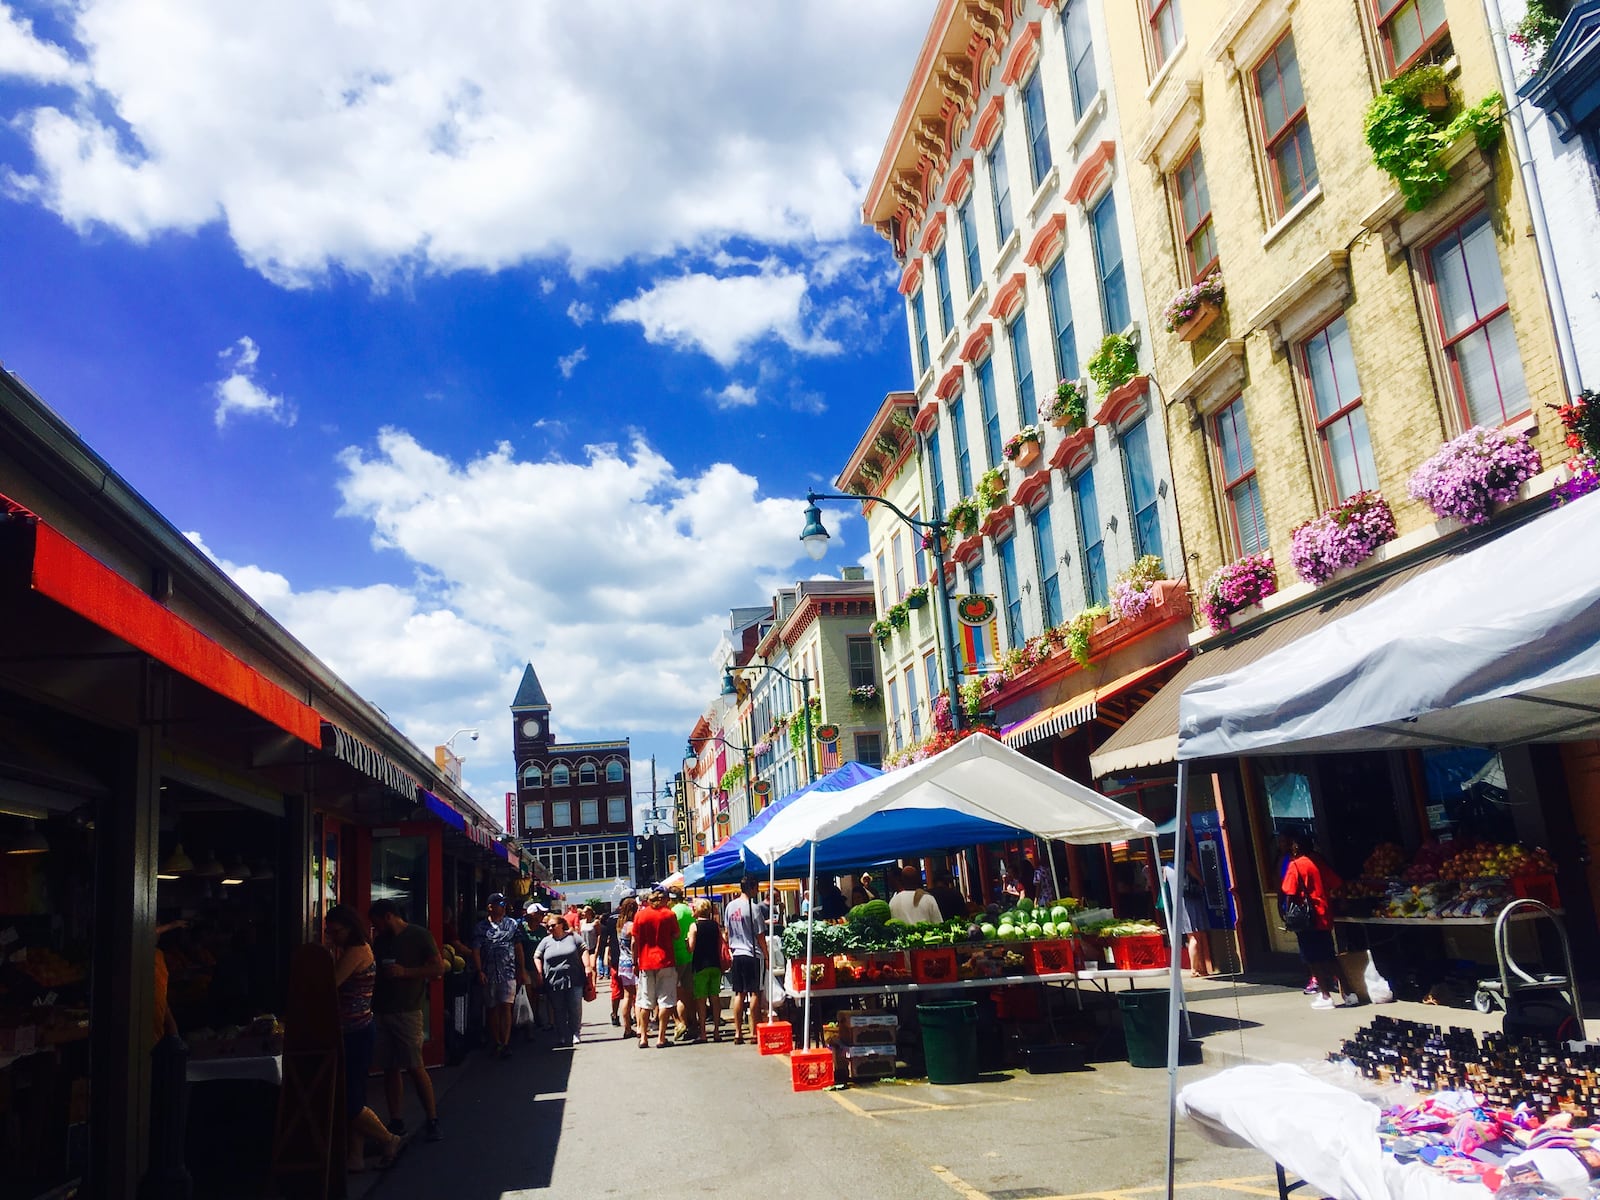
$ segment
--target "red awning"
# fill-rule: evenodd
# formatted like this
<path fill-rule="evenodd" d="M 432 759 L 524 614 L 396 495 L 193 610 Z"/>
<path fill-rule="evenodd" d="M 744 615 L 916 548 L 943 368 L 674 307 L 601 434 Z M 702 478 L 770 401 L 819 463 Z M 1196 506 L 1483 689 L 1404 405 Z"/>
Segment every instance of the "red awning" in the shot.
<path fill-rule="evenodd" d="M 38 592 L 219 695 L 225 697 L 312 746 L 321 747 L 321 718 L 316 710 L 276 684 L 21 506 L 0 496 L 0 514 L 30 521 L 34 533 L 30 585 Z"/>

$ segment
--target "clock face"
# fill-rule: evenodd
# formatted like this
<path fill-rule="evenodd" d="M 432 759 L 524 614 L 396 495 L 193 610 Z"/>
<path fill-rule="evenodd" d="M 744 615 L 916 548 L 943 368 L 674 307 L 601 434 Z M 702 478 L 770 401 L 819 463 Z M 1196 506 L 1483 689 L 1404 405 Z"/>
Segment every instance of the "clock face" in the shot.
<path fill-rule="evenodd" d="M 542 730 L 542 726 L 540 721 L 536 718 L 530 718 L 523 721 L 521 729 L 524 736 L 531 737 L 538 737 Z"/>

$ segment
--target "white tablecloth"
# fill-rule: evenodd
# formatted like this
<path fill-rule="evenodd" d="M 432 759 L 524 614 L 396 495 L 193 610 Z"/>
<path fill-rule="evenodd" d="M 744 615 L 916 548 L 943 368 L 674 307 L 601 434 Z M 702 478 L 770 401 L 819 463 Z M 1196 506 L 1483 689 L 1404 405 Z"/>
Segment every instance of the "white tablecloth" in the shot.
<path fill-rule="evenodd" d="M 282 1056 L 225 1056 L 190 1060 L 187 1065 L 186 1078 L 190 1083 L 226 1080 L 259 1080 L 278 1086 L 282 1084 Z"/>

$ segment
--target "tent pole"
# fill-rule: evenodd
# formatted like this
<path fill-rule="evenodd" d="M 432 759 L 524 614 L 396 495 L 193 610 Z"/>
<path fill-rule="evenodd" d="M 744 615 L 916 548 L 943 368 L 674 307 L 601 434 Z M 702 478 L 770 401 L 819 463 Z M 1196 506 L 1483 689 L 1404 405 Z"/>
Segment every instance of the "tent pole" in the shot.
<path fill-rule="evenodd" d="M 1185 857 L 1187 818 L 1187 794 L 1189 763 L 1180 758 L 1177 765 L 1177 789 L 1174 844 L 1174 895 L 1166 895 L 1166 905 L 1169 923 L 1170 955 L 1168 1032 L 1168 1089 L 1167 1148 L 1165 1178 L 1167 1200 L 1173 1200 L 1175 1185 L 1175 1145 L 1180 1035 L 1180 1013 L 1183 995 L 1181 960 L 1183 939 L 1177 906 L 1181 903 L 1181 890 L 1186 868 Z M 1158 854 L 1156 862 L 1158 873 L 1160 867 Z"/>
<path fill-rule="evenodd" d="M 769 913 L 763 934 L 767 941 L 767 954 L 764 958 L 768 965 L 768 973 L 767 989 L 769 996 L 767 1019 L 770 1022 L 775 1020 L 776 1007 L 779 1001 L 777 978 L 771 968 L 771 944 L 775 926 L 776 915 L 775 860 L 769 864 L 769 887 L 767 898 Z"/>
<path fill-rule="evenodd" d="M 808 916 L 806 924 L 806 962 L 804 966 L 805 981 L 803 1022 L 804 1026 L 804 1049 L 810 1051 L 810 1032 L 811 998 L 813 979 L 810 963 L 812 956 L 814 926 Z M 808 873 L 808 893 L 814 895 L 816 849 L 817 841 L 813 839 L 810 846 Z"/>
<path fill-rule="evenodd" d="M 1040 839 L 1043 843 L 1045 852 L 1049 863 L 1051 878 L 1057 903 L 1059 903 L 1063 896 L 1053 852 L 1053 846 L 1050 839 Z"/>

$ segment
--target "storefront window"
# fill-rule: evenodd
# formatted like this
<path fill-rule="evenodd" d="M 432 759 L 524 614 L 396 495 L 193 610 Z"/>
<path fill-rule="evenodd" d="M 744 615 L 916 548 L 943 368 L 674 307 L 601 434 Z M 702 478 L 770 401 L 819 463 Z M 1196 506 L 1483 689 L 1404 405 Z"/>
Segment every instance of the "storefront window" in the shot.
<path fill-rule="evenodd" d="M 426 838 L 419 836 L 373 838 L 371 900 L 389 899 L 398 904 L 409 922 L 426 926 L 428 922 L 427 905 L 428 883 L 428 847 Z"/>
<path fill-rule="evenodd" d="M 1507 788 L 1504 767 L 1499 753 L 1485 748 L 1452 748 L 1421 751 L 1427 794 L 1425 810 L 1429 835 L 1440 840 L 1507 842 L 1519 840 Z"/>

